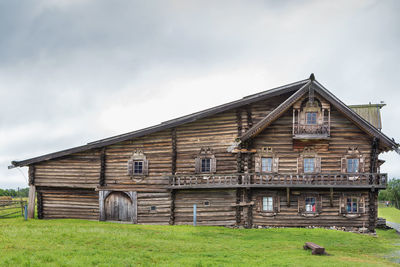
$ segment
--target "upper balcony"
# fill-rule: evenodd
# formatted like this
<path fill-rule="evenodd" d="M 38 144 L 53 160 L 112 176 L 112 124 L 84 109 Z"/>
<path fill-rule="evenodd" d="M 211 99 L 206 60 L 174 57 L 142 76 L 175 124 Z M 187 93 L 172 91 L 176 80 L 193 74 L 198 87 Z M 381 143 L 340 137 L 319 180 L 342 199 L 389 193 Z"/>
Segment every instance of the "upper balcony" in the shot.
<path fill-rule="evenodd" d="M 272 174 L 250 173 L 241 173 L 237 174 L 210 174 L 204 175 L 188 174 L 184 174 L 169 176 L 169 189 L 222 188 L 283 188 L 287 187 L 292 188 L 378 188 L 382 189 L 386 188 L 387 180 L 387 174 L 379 173 L 326 173 L 304 174 L 282 174 L 278 173 Z"/>
<path fill-rule="evenodd" d="M 293 126 L 293 138 L 296 139 L 324 139 L 329 138 L 330 134 L 330 127 L 329 123 L 325 122 L 323 124 L 315 125 L 302 124 L 294 123 Z"/>

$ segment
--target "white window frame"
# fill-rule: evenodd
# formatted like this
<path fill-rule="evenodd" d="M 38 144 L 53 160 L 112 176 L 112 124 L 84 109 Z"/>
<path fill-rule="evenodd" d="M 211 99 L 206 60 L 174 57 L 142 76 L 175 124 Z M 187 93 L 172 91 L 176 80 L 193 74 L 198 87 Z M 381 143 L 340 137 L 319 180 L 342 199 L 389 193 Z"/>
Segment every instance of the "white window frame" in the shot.
<path fill-rule="evenodd" d="M 262 199 L 262 211 L 265 212 L 273 212 L 274 210 L 274 197 L 272 196 L 264 196 Z"/>

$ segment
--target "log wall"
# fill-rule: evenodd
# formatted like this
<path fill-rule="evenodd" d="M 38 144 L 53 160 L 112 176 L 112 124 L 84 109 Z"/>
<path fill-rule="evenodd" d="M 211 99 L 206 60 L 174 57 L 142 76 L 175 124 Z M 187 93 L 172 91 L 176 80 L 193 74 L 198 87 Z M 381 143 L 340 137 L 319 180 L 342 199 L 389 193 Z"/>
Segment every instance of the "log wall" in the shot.
<path fill-rule="evenodd" d="M 255 203 L 253 210 L 253 224 L 256 226 L 273 226 L 296 227 L 314 226 L 327 227 L 333 226 L 342 227 L 369 227 L 369 204 L 368 191 L 353 191 L 349 190 L 343 191 L 334 191 L 333 196 L 333 204 L 331 207 L 330 191 L 321 189 L 315 190 L 293 190 L 290 195 L 290 206 L 288 207 L 286 190 L 273 190 L 262 189 L 258 190 L 253 190 L 252 199 Z M 348 194 L 354 193 L 356 195 L 361 194 L 365 199 L 365 212 L 359 218 L 348 218 L 343 216 L 340 212 L 339 203 L 343 193 Z M 298 201 L 302 194 L 306 195 L 316 193 L 322 197 L 322 206 L 321 213 L 316 217 L 303 217 L 298 211 Z M 270 196 L 276 192 L 280 199 L 279 207 L 280 211 L 274 216 L 269 216 L 261 211 L 257 211 L 257 197 Z"/>
<path fill-rule="evenodd" d="M 236 210 L 235 206 L 236 200 L 236 190 L 184 190 L 176 192 L 175 201 L 175 224 L 179 225 L 184 224 L 193 224 L 193 205 L 197 204 L 197 225 L 219 225 L 226 226 L 235 225 L 236 221 Z M 209 206 L 206 205 L 208 200 Z"/>
<path fill-rule="evenodd" d="M 41 213 L 42 218 L 47 219 L 72 218 L 79 219 L 97 220 L 99 219 L 98 198 L 98 192 L 92 189 L 82 189 L 60 188 L 44 188 L 38 187 L 37 191 L 41 196 Z"/>

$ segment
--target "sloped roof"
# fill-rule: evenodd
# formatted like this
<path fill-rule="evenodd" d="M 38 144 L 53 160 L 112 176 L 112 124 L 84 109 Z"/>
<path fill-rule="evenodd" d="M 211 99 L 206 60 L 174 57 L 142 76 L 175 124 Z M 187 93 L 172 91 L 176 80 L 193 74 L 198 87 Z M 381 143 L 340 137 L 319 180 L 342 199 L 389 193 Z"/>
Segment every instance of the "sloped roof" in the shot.
<path fill-rule="evenodd" d="M 341 101 L 317 81 L 311 75 L 309 82 L 304 85 L 296 92 L 286 100 L 273 111 L 252 127 L 240 137 L 236 144 L 247 140 L 257 135 L 285 112 L 298 100 L 307 92 L 310 86 L 319 94 L 323 97 L 355 124 L 371 136 L 379 138 L 385 145 L 387 150 L 397 149 L 399 145 L 394 140 L 389 138 L 373 125 Z"/>
<path fill-rule="evenodd" d="M 88 143 L 85 145 L 79 146 L 64 150 L 36 157 L 20 161 L 12 161 L 10 168 L 15 167 L 25 166 L 39 162 L 61 157 L 71 154 L 81 152 L 87 150 L 99 148 L 146 135 L 181 125 L 187 123 L 193 122 L 206 117 L 226 111 L 230 109 L 236 108 L 247 105 L 251 103 L 287 93 L 296 91 L 310 80 L 306 79 L 268 90 L 255 94 L 244 97 L 241 99 L 224 104 L 178 118 L 163 122 L 157 125 L 115 136 Z"/>
<path fill-rule="evenodd" d="M 157 125 L 115 136 L 99 140 L 80 146 L 36 157 L 20 161 L 11 161 L 12 167 L 25 166 L 36 163 L 61 157 L 71 154 L 81 152 L 87 150 L 99 148 L 128 140 L 175 127 L 232 109 L 240 107 L 262 100 L 287 93 L 294 92 L 292 95 L 264 118 L 245 133 L 239 139 L 243 141 L 256 135 L 280 116 L 284 112 L 291 107 L 291 105 L 304 95 L 310 85 L 323 97 L 330 102 L 340 111 L 361 128 L 371 135 L 379 138 L 391 149 L 397 149 L 399 145 L 392 140 L 347 106 L 319 83 L 315 80 L 312 74 L 309 79 L 304 80 L 278 87 L 255 94 L 244 97 L 241 99 L 181 117 L 163 122 Z"/>

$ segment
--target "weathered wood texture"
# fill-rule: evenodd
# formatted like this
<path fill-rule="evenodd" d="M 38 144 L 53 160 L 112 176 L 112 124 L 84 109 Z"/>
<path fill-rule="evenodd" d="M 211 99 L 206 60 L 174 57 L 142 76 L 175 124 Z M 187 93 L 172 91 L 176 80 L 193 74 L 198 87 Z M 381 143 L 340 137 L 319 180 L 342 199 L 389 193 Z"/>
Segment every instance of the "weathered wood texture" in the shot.
<path fill-rule="evenodd" d="M 179 225 L 182 224 L 193 224 L 193 205 L 197 204 L 197 225 L 222 225 L 227 226 L 236 224 L 236 209 L 235 205 L 236 201 L 236 190 L 184 190 L 176 192 L 175 201 L 175 224 Z"/>
<path fill-rule="evenodd" d="M 35 165 L 35 185 L 38 186 L 65 187 L 88 188 L 93 188 L 97 187 L 99 183 L 100 165 L 100 157 L 101 153 L 98 149 L 97 151 L 91 151 L 83 152 L 67 156 L 63 158 L 46 161 L 36 164 Z"/>
<path fill-rule="evenodd" d="M 257 226 L 276 226 L 293 227 L 316 226 L 331 227 L 329 226 L 346 227 L 369 227 L 369 204 L 368 191 L 333 191 L 333 206 L 331 206 L 330 199 L 330 190 L 293 190 L 290 196 L 290 206 L 288 207 L 286 190 L 272 190 L 260 189 L 253 191 L 252 200 L 256 203 L 253 207 L 253 224 Z M 345 204 L 340 200 L 344 194 L 349 195 L 355 195 L 364 197 L 365 205 L 365 212 L 357 214 L 345 214 L 340 211 L 340 203 Z M 311 215 L 309 217 L 299 212 L 299 199 L 302 206 L 306 204 L 302 202 L 301 198 L 307 196 L 314 196 L 318 202 L 322 201 L 320 208 L 319 214 L 315 217 Z M 264 196 L 273 196 L 276 194 L 279 200 L 279 211 L 274 215 L 266 213 L 259 209 L 257 201 Z"/>
<path fill-rule="evenodd" d="M 44 219 L 67 218 L 73 218 L 95 220 L 99 220 L 98 197 L 98 192 L 94 190 L 88 189 L 55 188 L 37 188 L 37 190 L 41 195 L 42 199 L 41 203 L 42 215 Z"/>
<path fill-rule="evenodd" d="M 133 215 L 133 205 L 132 201 L 129 196 L 122 192 L 114 192 L 107 196 L 107 197 L 104 204 L 105 214 L 106 220 L 117 221 L 125 221 L 129 222 L 132 221 Z"/>
<path fill-rule="evenodd" d="M 299 155 L 303 150 L 305 146 L 311 146 L 315 148 L 315 151 L 321 159 L 321 173 L 337 172 L 341 172 L 341 159 L 345 154 L 349 147 L 357 147 L 360 152 L 365 156 L 365 161 L 364 170 L 369 171 L 371 148 L 371 138 L 364 133 L 350 121 L 333 109 L 331 112 L 331 137 L 329 141 L 322 141 L 304 142 L 303 145 L 296 145 L 292 137 L 292 128 L 291 124 L 292 118 L 292 112 L 288 111 L 280 118 L 273 123 L 253 140 L 253 148 L 260 149 L 263 147 L 272 147 L 279 158 L 279 173 L 296 173 L 298 170 L 298 161 Z"/>
<path fill-rule="evenodd" d="M 34 218 L 35 214 L 35 208 L 36 192 L 36 188 L 35 186 L 31 184 L 29 188 L 29 192 L 28 209 L 28 218 Z"/>

